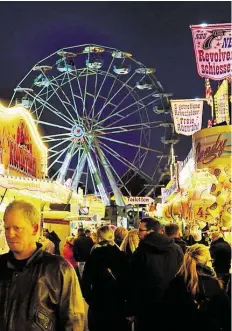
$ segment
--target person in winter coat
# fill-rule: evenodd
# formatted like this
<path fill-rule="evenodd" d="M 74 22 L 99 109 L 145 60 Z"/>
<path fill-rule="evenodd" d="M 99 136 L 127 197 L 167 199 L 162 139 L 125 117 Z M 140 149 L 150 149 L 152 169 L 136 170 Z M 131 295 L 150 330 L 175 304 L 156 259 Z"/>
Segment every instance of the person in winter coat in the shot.
<path fill-rule="evenodd" d="M 70 263 L 74 268 L 76 268 L 78 264 L 76 260 L 74 259 L 73 252 L 74 237 L 72 236 L 68 236 L 66 239 L 66 241 L 63 250 L 63 255 L 64 259 Z"/>
<path fill-rule="evenodd" d="M 119 227 L 117 227 L 114 232 L 114 240 L 116 244 L 117 244 L 119 248 L 120 247 L 124 239 L 128 233 L 128 230 L 125 228 L 121 226 Z"/>
<path fill-rule="evenodd" d="M 231 276 L 230 272 L 231 264 L 231 247 L 228 242 L 225 241 L 221 232 L 217 231 L 211 234 L 211 239 L 212 241 L 210 247 L 210 253 L 213 260 L 213 266 L 216 273 L 219 279 L 221 279 L 224 287 L 229 296 L 231 296 Z"/>
<path fill-rule="evenodd" d="M 88 327 L 90 331 L 124 331 L 127 327 L 127 323 L 125 317 L 126 282 L 127 271 L 127 261 L 125 255 L 114 242 L 114 234 L 112 229 L 108 226 L 102 226 L 97 231 L 97 243 L 93 248 L 89 257 L 85 265 L 82 281 L 82 289 L 84 297 L 89 306 L 88 317 Z"/>
<path fill-rule="evenodd" d="M 84 311 L 84 304 L 77 277 L 73 267 L 60 256 L 51 254 L 42 250 L 42 245 L 36 242 L 38 235 L 40 220 L 40 215 L 36 208 L 31 204 L 25 201 L 19 200 L 15 200 L 7 206 L 4 215 L 4 223 L 6 239 L 10 249 L 9 253 L 0 256 L 0 331 L 19 331 L 23 330 L 38 331 L 47 330 L 54 331 L 63 330 L 83 331 Z"/>
<path fill-rule="evenodd" d="M 55 246 L 53 242 L 48 238 L 48 232 L 44 231 L 46 232 L 43 232 L 43 235 L 39 241 L 40 244 L 41 242 L 42 248 L 43 250 L 51 254 L 54 254 L 55 252 Z"/>
<path fill-rule="evenodd" d="M 178 225 L 176 224 L 169 224 L 165 226 L 165 234 L 168 238 L 173 239 L 176 244 L 182 249 L 183 253 L 185 253 L 187 245 L 185 241 L 180 238 L 180 229 Z"/>
<path fill-rule="evenodd" d="M 174 278 L 180 267 L 183 259 L 183 253 L 179 246 L 174 243 L 173 239 L 170 239 L 160 233 L 161 227 L 160 222 L 152 218 L 145 218 L 140 221 L 138 232 L 139 231 L 140 244 L 132 256 L 129 274 L 129 288 L 128 309 L 127 313 L 129 317 L 135 317 L 137 322 L 138 330 L 147 331 L 151 331 L 151 325 L 154 325 L 154 312 L 159 317 L 159 304 L 165 291 L 168 287 L 170 281 Z"/>
<path fill-rule="evenodd" d="M 210 253 L 213 260 L 213 266 L 217 275 L 229 273 L 231 265 L 231 248 L 228 242 L 226 242 L 223 238 L 223 237 L 222 233 L 218 232 L 212 232 L 211 237 L 212 241 L 210 247 Z"/>
<path fill-rule="evenodd" d="M 78 267 L 78 263 L 75 259 L 73 254 L 73 250 L 74 238 L 73 236 L 68 236 L 66 239 L 66 241 L 63 250 L 63 255 L 64 259 L 70 263 L 73 267 L 75 270 L 79 281 L 80 287 L 82 286 L 82 282 L 80 273 Z"/>
<path fill-rule="evenodd" d="M 86 237 L 84 231 L 84 229 L 80 228 L 78 230 L 78 238 L 74 240 L 73 252 L 75 260 L 78 262 L 78 266 L 80 275 L 82 277 L 84 266 L 90 254 L 90 252 L 94 244 L 93 245 L 93 241 L 91 237 Z"/>
<path fill-rule="evenodd" d="M 132 255 L 137 248 L 139 244 L 138 230 L 137 229 L 133 229 L 129 231 L 127 235 L 124 239 L 120 247 L 121 251 L 123 251 L 126 255 L 128 259 L 129 262 L 132 256 Z"/>
<path fill-rule="evenodd" d="M 193 331 L 197 330 L 202 331 L 230 331 L 230 302 L 228 297 L 223 289 L 221 284 L 212 268 L 211 259 L 208 247 L 201 244 L 196 244 L 187 248 L 182 265 L 179 272 L 175 278 L 170 284 L 163 298 L 161 308 L 164 313 L 161 317 L 163 321 L 162 326 L 159 330 L 166 331 Z M 173 323 L 177 316 L 181 317 L 181 323 Z M 168 312 L 168 318 L 165 318 L 165 311 Z"/>

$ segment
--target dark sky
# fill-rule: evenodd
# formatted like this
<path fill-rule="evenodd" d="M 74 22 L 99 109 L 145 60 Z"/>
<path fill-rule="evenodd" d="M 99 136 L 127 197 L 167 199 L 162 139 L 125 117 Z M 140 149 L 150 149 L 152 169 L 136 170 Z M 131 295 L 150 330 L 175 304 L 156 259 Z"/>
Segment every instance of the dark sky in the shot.
<path fill-rule="evenodd" d="M 81 2 L 66 2 L 0 2 L 0 43 L 1 47 L 0 58 L 1 67 L 0 80 L 0 99 L 9 98 L 12 94 L 14 88 L 36 62 L 60 48 L 85 43 L 95 43 L 112 47 L 132 53 L 135 58 L 147 66 L 156 68 L 158 78 L 161 82 L 166 92 L 170 92 L 174 94 L 173 98 L 185 98 L 204 97 L 204 80 L 197 76 L 190 25 L 204 22 L 211 23 L 228 23 L 231 19 L 231 2 L 216 1 L 182 2 Z M 176 148 L 180 160 L 185 157 L 191 146 L 191 138 L 182 136 L 181 141 Z M 204 122 L 210 117 L 210 109 L 205 105 L 204 114 Z"/>

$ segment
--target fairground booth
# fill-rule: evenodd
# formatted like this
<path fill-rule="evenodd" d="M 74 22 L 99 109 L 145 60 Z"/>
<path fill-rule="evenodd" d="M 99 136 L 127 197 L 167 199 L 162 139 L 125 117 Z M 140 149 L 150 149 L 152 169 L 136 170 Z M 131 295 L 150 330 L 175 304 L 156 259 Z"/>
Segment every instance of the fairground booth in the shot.
<path fill-rule="evenodd" d="M 48 179 L 47 174 L 47 148 L 42 141 L 34 121 L 28 110 L 20 106 L 11 108 L 6 108 L 0 104 L 0 254 L 8 250 L 5 239 L 2 219 L 6 206 L 15 199 L 22 199 L 32 203 L 41 212 L 41 227 L 47 228 L 50 232 L 55 231 L 61 241 L 60 245 L 62 248 L 66 237 L 73 231 L 75 221 L 78 226 L 91 227 L 95 227 L 96 223 L 100 224 L 102 216 L 104 217 L 105 210 L 101 202 L 95 197 L 90 197 L 84 198 L 82 189 L 78 188 L 78 193 L 55 181 Z"/>

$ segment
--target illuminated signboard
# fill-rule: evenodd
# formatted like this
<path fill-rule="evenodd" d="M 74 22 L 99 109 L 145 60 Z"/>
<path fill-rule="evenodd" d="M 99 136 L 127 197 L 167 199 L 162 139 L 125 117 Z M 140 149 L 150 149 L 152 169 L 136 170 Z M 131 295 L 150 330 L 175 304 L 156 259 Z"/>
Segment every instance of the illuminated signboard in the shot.
<path fill-rule="evenodd" d="M 20 176 L 22 177 L 29 176 L 41 179 L 44 178 L 47 173 L 47 148 L 42 142 L 31 115 L 25 108 L 21 107 L 6 108 L 0 104 L 0 164 L 4 166 L 5 175 Z"/>
<path fill-rule="evenodd" d="M 229 125 L 220 126 L 204 129 L 194 134 L 193 138 L 194 152 L 194 156 L 197 167 L 197 169 L 206 168 L 222 165 L 231 165 L 231 131 L 232 127 Z"/>

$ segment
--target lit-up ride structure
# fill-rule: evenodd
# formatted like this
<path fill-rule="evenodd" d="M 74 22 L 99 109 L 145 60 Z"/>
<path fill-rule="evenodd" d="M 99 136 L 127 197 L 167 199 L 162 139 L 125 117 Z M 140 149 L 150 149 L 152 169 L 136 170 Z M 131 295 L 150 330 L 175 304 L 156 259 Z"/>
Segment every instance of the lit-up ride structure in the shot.
<path fill-rule="evenodd" d="M 164 91 L 162 86 L 155 76 L 155 69 L 149 68 L 133 58 L 131 54 L 116 49 L 103 46 L 86 44 L 65 48 L 53 53 L 37 63 L 14 89 L 14 93 L 9 106 L 16 104 L 21 105 L 30 110 L 34 117 L 37 124 L 42 131 L 42 141 L 48 145 L 48 170 L 51 178 L 62 184 L 67 183 L 72 189 L 76 191 L 81 181 L 86 180 L 86 186 L 92 185 L 94 192 L 99 195 L 106 205 L 110 204 L 109 193 L 113 193 L 117 206 L 124 206 L 121 189 L 129 195 L 128 184 L 133 177 L 131 173 L 140 175 L 150 182 L 155 182 L 157 169 L 156 163 L 162 161 L 162 155 L 170 153 L 165 144 L 171 143 L 173 128 L 170 118 L 168 95 Z M 153 165 L 146 171 L 146 165 L 149 154 L 153 155 Z M 158 162 L 155 155 L 161 155 Z M 161 145 L 160 149 L 155 148 L 157 144 Z"/>

